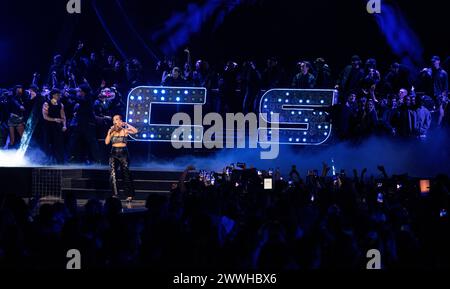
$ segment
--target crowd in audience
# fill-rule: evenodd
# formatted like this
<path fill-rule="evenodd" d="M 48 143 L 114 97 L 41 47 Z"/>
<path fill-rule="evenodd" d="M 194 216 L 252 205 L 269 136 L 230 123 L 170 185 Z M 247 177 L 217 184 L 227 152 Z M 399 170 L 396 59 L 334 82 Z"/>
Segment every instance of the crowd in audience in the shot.
<path fill-rule="evenodd" d="M 78 249 L 81 254 L 81 269 L 115 268 L 143 268 L 155 270 L 177 272 L 204 270 L 240 272 L 250 270 L 269 272 L 318 269 L 337 270 L 365 270 L 368 261 L 366 254 L 369 249 L 378 249 L 381 254 L 382 269 L 391 270 L 405 269 L 448 270 L 450 263 L 448 204 L 450 183 L 447 176 L 438 175 L 423 186 L 418 180 L 402 175 L 389 176 L 383 166 L 379 166 L 380 177 L 366 177 L 366 169 L 349 175 L 342 171 L 338 172 L 324 164 L 321 172 L 313 169 L 303 176 L 294 165 L 289 173 L 283 174 L 278 170 L 259 171 L 242 164 L 241 168 L 228 167 L 219 173 L 200 172 L 192 174 L 194 167 L 188 167 L 181 175 L 178 183 L 174 183 L 170 195 L 152 194 L 147 198 L 145 211 L 123 213 L 122 204 L 118 198 L 109 198 L 104 201 L 90 199 L 83 208 L 77 207 L 74 197 L 67 193 L 64 203 L 42 204 L 38 209 L 34 200 L 27 202 L 13 195 L 3 195 L 0 204 L 0 267 L 12 269 L 66 269 L 68 249 Z M 264 185 L 264 179 L 272 179 L 272 187 Z"/>
<path fill-rule="evenodd" d="M 351 63 L 335 76 L 324 58 L 318 58 L 312 62 L 304 60 L 297 63 L 297 71 L 290 76 L 277 58 L 269 57 L 264 67 L 259 68 L 254 61 L 245 61 L 241 64 L 228 60 L 223 67 L 211 67 L 205 59 L 199 59 L 193 64 L 190 49 L 185 50 L 186 59 L 177 63 L 176 59 L 166 58 L 158 62 L 155 70 L 150 73 L 157 78 L 147 77 L 144 68 L 138 59 L 121 60 L 113 53 L 101 52 L 88 54 L 83 43 L 79 43 L 73 55 L 67 58 L 56 55 L 47 75 L 41 78 L 38 72 L 33 75 L 32 84 L 28 86 L 18 85 L 10 89 L 2 90 L 0 94 L 0 148 L 17 148 L 26 127 L 34 124 L 33 141 L 53 157 L 53 162 L 62 163 L 69 161 L 90 161 L 99 162 L 101 158 L 97 140 L 103 138 L 115 114 L 125 114 L 127 92 L 138 85 L 186 86 L 206 87 L 209 91 L 206 110 L 218 112 L 257 112 L 261 91 L 273 88 L 324 89 L 337 89 L 339 93 L 339 103 L 335 105 L 332 115 L 335 130 L 334 135 L 341 139 L 359 139 L 372 134 L 390 135 L 403 138 L 427 139 L 430 128 L 445 125 L 448 121 L 446 114 L 448 99 L 448 76 L 438 55 L 431 58 L 430 67 L 417 71 L 398 63 L 393 63 L 385 74 L 378 70 L 376 59 L 370 58 L 365 61 L 356 55 L 351 58 Z"/>

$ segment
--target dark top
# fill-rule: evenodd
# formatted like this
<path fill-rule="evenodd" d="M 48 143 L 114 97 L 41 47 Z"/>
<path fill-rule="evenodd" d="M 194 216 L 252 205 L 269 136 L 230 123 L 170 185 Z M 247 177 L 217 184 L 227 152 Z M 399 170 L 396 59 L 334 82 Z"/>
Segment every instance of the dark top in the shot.
<path fill-rule="evenodd" d="M 355 89 L 359 89 L 361 82 L 364 77 L 364 70 L 361 68 L 355 68 L 351 65 L 346 66 L 339 76 L 338 84 L 340 87 L 341 91 L 345 93 Z"/>
<path fill-rule="evenodd" d="M 90 125 L 95 125 L 95 118 L 92 98 L 87 95 L 83 98 L 78 98 L 74 110 L 74 116 L 71 122 L 71 126 L 75 126 L 80 127 Z"/>
<path fill-rule="evenodd" d="M 448 75 L 446 71 L 440 68 L 441 69 L 432 69 L 433 88 L 434 92 L 434 96 L 441 97 L 443 93 L 448 93 Z"/>
<path fill-rule="evenodd" d="M 180 87 L 187 86 L 187 83 L 181 76 L 175 79 L 173 76 L 168 76 L 164 81 L 162 84 L 162 86 L 176 87 Z"/>
<path fill-rule="evenodd" d="M 313 74 L 309 73 L 305 74 L 301 73 L 298 73 L 294 78 L 292 83 L 292 87 L 299 89 L 310 89 L 314 88 L 315 82 L 315 78 Z"/>
<path fill-rule="evenodd" d="M 285 75 L 285 71 L 279 66 L 275 66 L 275 67 L 266 68 L 262 74 L 262 78 L 263 88 L 267 89 L 276 88 L 282 87 L 284 84 Z"/>
<path fill-rule="evenodd" d="M 209 88 L 210 86 L 211 77 L 210 73 L 206 72 L 194 71 L 192 74 L 192 83 L 194 87 L 202 87 Z"/>
<path fill-rule="evenodd" d="M 52 104 L 53 103 L 49 100 L 45 102 L 48 104 L 48 116 L 51 118 L 61 118 L 61 112 L 60 114 L 61 108 L 62 108 L 61 103 L 57 103 L 56 105 Z"/>
<path fill-rule="evenodd" d="M 111 116 L 112 116 L 111 109 L 112 105 L 112 101 L 108 99 L 103 100 L 99 99 L 97 99 L 94 103 L 93 107 L 95 115 L 98 117 Z"/>
<path fill-rule="evenodd" d="M 23 117 L 24 115 L 24 111 L 21 110 L 20 107 L 23 106 L 25 107 L 25 95 L 13 95 L 15 96 L 11 96 L 8 102 L 9 104 L 9 112 L 16 115 L 20 117 Z"/>

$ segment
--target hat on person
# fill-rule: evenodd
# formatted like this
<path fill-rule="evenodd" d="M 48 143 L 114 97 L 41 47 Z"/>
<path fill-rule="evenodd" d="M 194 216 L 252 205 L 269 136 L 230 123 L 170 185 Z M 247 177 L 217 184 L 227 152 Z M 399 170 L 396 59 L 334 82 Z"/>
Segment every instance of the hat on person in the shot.
<path fill-rule="evenodd" d="M 85 93 L 88 94 L 92 91 L 91 90 L 90 86 L 84 83 L 82 84 L 80 84 L 78 88 Z"/>
<path fill-rule="evenodd" d="M 440 61 L 440 57 L 438 56 L 433 56 L 431 59 L 432 62 L 436 61 Z"/>
<path fill-rule="evenodd" d="M 61 91 L 59 89 L 55 88 L 50 91 L 50 96 L 52 96 L 56 94 L 61 94 Z"/>
<path fill-rule="evenodd" d="M 353 55 L 351 59 L 353 61 L 351 62 L 356 61 L 357 61 L 361 62 L 361 58 L 357 55 Z"/>

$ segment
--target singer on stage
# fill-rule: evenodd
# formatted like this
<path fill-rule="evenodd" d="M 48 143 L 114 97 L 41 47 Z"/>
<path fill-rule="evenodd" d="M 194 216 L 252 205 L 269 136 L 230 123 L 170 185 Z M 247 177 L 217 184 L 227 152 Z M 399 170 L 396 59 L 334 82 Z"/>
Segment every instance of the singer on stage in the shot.
<path fill-rule="evenodd" d="M 134 196 L 134 190 L 131 176 L 129 168 L 129 156 L 127 146 L 127 138 L 129 134 L 135 134 L 139 131 L 134 127 L 122 121 L 121 115 L 115 115 L 113 118 L 113 126 L 109 130 L 105 139 L 105 145 L 113 144 L 112 145 L 111 153 L 109 158 L 110 172 L 110 181 L 114 197 L 118 197 L 117 178 L 117 171 L 116 167 L 118 162 L 121 169 L 125 186 L 125 193 L 127 197 L 126 201 L 131 202 Z"/>

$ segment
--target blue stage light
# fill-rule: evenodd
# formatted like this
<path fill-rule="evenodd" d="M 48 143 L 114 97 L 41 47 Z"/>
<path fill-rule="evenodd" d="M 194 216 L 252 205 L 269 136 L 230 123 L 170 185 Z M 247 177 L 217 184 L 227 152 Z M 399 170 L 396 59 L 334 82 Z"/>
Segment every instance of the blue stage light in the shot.
<path fill-rule="evenodd" d="M 142 134 L 143 138 L 147 138 L 147 134 L 143 134 L 143 136 Z"/>
<path fill-rule="evenodd" d="M 157 108 L 159 109 L 160 105 L 176 106 L 180 104 L 199 104 L 201 105 L 205 103 L 207 94 L 205 88 L 198 88 L 194 89 L 188 88 L 156 87 L 146 86 L 148 87 L 138 87 L 132 90 L 129 94 L 127 108 L 127 121 L 135 126 L 141 133 L 136 134 L 133 139 L 137 141 L 141 140 L 146 141 L 155 141 L 157 140 L 169 142 L 172 140 L 176 141 L 180 138 L 180 133 L 176 134 L 178 138 L 172 139 L 172 134 L 173 130 L 171 130 L 172 125 L 168 124 L 152 124 L 152 120 L 148 117 L 152 114 L 152 108 L 154 111 L 156 107 L 152 107 L 152 103 L 158 103 Z M 142 97 L 142 101 L 138 102 L 136 101 L 140 95 Z M 187 141 L 189 133 L 184 136 L 184 140 Z M 161 133 L 154 132 L 155 126 Z M 198 129 L 201 136 L 204 129 Z M 135 97 L 135 101 L 130 100 L 131 96 Z M 192 140 L 197 137 L 192 134 Z M 145 139 L 143 136 L 144 132 L 147 136 Z M 150 133 L 154 134 L 152 139 Z"/>
<path fill-rule="evenodd" d="M 279 128 L 281 138 L 288 144 L 293 145 L 305 145 L 322 144 L 327 140 L 327 136 L 323 136 L 325 122 L 330 127 L 328 120 L 324 118 L 328 113 L 320 110 L 325 107 L 329 107 L 333 104 L 335 97 L 335 92 L 331 90 L 301 90 L 278 89 L 274 90 L 270 90 L 261 97 L 262 101 L 260 109 L 260 113 L 267 112 L 273 114 L 280 114 L 280 118 L 276 121 L 283 124 L 300 124 L 304 126 L 304 129 L 292 128 Z M 292 104 L 294 108 L 288 109 L 285 105 Z M 270 101 L 270 110 L 264 108 Z M 275 121 L 272 115 L 268 120 Z M 268 140 L 269 142 L 274 140 L 269 137 Z M 328 129 L 328 136 L 332 132 Z M 292 130 L 301 130 L 293 133 Z M 307 137 L 311 135 L 311 140 Z M 291 137 L 293 141 L 288 141 Z M 311 129 L 311 133 L 307 132 Z M 298 138 L 298 142 L 294 141 Z"/>
<path fill-rule="evenodd" d="M 135 99 L 134 96 L 130 96 L 130 100 L 134 100 Z"/>
<path fill-rule="evenodd" d="M 151 133 L 150 138 L 154 138 L 154 134 L 152 134 Z"/>
<path fill-rule="evenodd" d="M 142 96 L 138 96 L 138 100 L 141 101 L 142 100 Z"/>

